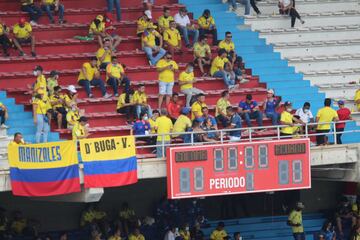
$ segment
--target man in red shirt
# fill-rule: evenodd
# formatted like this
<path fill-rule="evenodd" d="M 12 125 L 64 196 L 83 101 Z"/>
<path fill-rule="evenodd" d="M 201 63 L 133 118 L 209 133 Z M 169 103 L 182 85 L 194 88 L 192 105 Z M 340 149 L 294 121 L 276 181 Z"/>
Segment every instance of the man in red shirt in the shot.
<path fill-rule="evenodd" d="M 172 96 L 172 98 L 168 105 L 167 104 L 167 109 L 169 117 L 170 117 L 173 122 L 174 123 L 179 116 L 182 108 L 182 102 L 178 100 L 179 96 L 178 93 L 174 92 Z"/>
<path fill-rule="evenodd" d="M 339 119 L 339 121 L 351 120 L 351 111 L 347 108 L 345 107 L 344 102 L 345 101 L 340 100 L 339 102 L 338 100 L 339 110 L 338 109 L 337 112 Z M 337 131 L 336 138 L 337 144 L 342 144 L 341 135 L 342 137 L 342 132 L 344 131 L 346 123 L 344 122 L 342 123 L 337 123 L 336 126 L 336 133 Z"/>

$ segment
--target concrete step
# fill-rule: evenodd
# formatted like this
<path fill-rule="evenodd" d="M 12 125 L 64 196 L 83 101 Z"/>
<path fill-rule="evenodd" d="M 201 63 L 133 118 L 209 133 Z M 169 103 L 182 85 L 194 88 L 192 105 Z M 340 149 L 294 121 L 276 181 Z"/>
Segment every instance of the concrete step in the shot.
<path fill-rule="evenodd" d="M 321 71 L 314 71 L 304 72 L 304 74 L 305 78 L 310 80 L 312 85 L 319 84 L 340 83 L 348 83 L 353 81 L 357 81 L 357 83 L 360 79 L 360 69 L 354 68 L 349 68 L 345 69 L 341 69 L 329 71 L 325 70 Z"/>

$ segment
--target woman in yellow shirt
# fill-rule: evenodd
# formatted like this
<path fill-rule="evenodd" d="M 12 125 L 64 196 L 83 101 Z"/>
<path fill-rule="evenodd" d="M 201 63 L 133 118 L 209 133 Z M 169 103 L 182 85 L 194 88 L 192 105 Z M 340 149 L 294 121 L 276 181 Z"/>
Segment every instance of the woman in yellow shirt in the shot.
<path fill-rule="evenodd" d="M 36 136 L 36 143 L 40 143 L 41 141 L 41 135 L 43 135 L 43 142 L 47 142 L 48 134 L 50 130 L 50 123 L 51 115 L 48 111 L 52 108 L 48 97 L 43 93 L 46 93 L 42 90 L 39 90 L 37 95 L 35 97 L 32 104 L 33 106 L 33 113 L 34 123 L 37 127 Z"/>
<path fill-rule="evenodd" d="M 103 44 L 102 39 L 106 37 L 105 27 L 104 18 L 102 15 L 98 15 L 91 23 L 89 29 L 89 37 L 93 37 L 96 36 L 98 40 L 100 47 L 103 47 Z"/>
<path fill-rule="evenodd" d="M 218 44 L 217 35 L 217 31 L 214 18 L 212 17 L 209 9 L 205 9 L 202 15 L 198 20 L 199 28 L 199 33 L 200 37 L 205 36 L 205 34 L 211 34 L 213 39 L 212 42 L 214 47 L 215 46 Z"/>

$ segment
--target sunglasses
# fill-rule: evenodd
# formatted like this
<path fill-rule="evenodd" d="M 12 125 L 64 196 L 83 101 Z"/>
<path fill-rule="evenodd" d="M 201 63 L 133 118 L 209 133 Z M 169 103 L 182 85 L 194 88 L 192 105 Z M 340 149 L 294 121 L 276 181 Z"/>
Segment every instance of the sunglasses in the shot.
<path fill-rule="evenodd" d="M 231 37 L 233 36 L 230 35 L 226 36 L 226 38 L 233 38 Z"/>

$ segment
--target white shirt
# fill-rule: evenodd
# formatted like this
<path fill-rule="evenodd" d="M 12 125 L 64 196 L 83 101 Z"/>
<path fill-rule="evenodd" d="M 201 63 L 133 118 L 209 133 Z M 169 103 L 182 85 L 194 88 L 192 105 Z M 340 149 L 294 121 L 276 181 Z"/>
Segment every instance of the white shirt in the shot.
<path fill-rule="evenodd" d="M 164 240 L 175 240 L 175 233 L 173 233 L 170 229 L 166 234 L 164 238 Z"/>
<path fill-rule="evenodd" d="M 278 1 L 284 5 L 284 7 L 290 6 L 289 5 L 291 4 L 291 0 L 280 0 Z"/>
<path fill-rule="evenodd" d="M 181 16 L 180 13 L 177 13 L 174 17 L 174 21 L 179 25 L 183 27 L 185 27 L 190 24 L 190 20 L 188 16 L 189 15 Z"/>
<path fill-rule="evenodd" d="M 300 118 L 300 120 L 301 120 L 305 123 L 309 123 L 311 118 L 314 118 L 311 111 L 309 110 L 306 114 L 303 110 L 303 108 L 298 108 L 295 114 L 296 116 L 297 114 Z"/>

